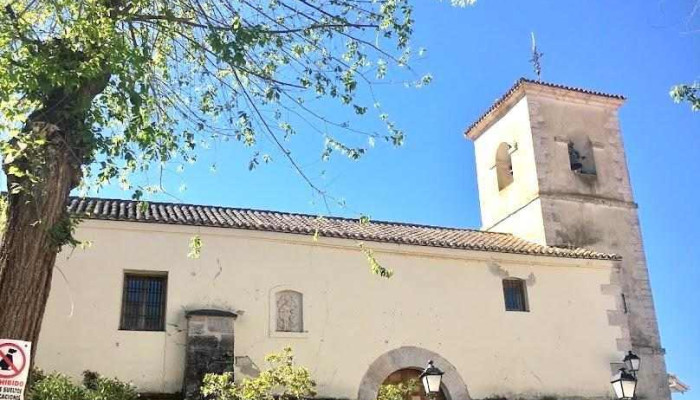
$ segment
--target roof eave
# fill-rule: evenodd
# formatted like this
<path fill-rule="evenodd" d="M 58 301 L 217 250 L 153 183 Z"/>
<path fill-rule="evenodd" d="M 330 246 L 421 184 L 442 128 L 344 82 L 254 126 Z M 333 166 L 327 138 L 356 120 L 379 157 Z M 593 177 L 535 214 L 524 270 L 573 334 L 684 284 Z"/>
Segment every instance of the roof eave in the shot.
<path fill-rule="evenodd" d="M 523 85 L 519 82 L 500 99 L 485 113 L 473 124 L 464 131 L 464 136 L 472 141 L 475 140 L 505 114 L 526 95 Z"/>
<path fill-rule="evenodd" d="M 267 233 L 285 235 L 295 235 L 309 237 L 316 235 L 321 238 L 352 241 L 353 247 L 357 247 L 357 241 L 388 245 L 409 246 L 420 248 L 447 250 L 508 254 L 526 257 L 540 257 L 562 259 L 593 261 L 616 262 L 622 259 L 620 255 L 609 253 L 602 253 L 586 249 L 569 249 L 583 251 L 582 253 L 557 251 L 564 249 L 549 247 L 544 251 L 536 251 L 512 249 L 503 246 L 483 245 L 452 245 L 442 242 L 400 241 L 384 238 L 365 236 L 347 236 L 321 230 L 317 232 L 308 232 L 296 230 L 283 230 L 271 228 L 238 226 L 234 227 L 216 226 L 205 224 L 198 224 L 149 220 L 142 220 L 110 218 L 92 215 L 82 215 L 86 220 L 91 221 L 113 223 L 130 223 L 144 225 L 161 225 L 232 230 Z M 495 232 L 482 232 L 486 234 Z M 511 234 L 501 234 L 511 236 Z"/>
<path fill-rule="evenodd" d="M 547 95 L 561 97 L 562 95 L 576 101 L 586 103 L 596 103 L 610 105 L 616 108 L 621 106 L 625 102 L 626 98 L 621 95 L 611 94 L 585 89 L 521 78 L 485 112 L 471 125 L 464 132 L 464 136 L 469 139 L 475 140 L 519 101 L 528 94 Z"/>

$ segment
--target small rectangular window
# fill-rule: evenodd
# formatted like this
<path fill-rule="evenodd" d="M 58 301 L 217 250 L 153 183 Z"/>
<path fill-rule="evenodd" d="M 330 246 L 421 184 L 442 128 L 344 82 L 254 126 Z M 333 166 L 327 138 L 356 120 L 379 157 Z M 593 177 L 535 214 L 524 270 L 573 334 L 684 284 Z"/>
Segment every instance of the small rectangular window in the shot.
<path fill-rule="evenodd" d="M 503 279 L 503 288 L 506 311 L 519 311 L 523 312 L 528 311 L 528 309 L 525 282 L 520 279 Z"/>
<path fill-rule="evenodd" d="M 167 274 L 125 273 L 124 280 L 121 318 L 120 327 L 121 330 L 143 331 L 164 331 L 166 297 L 167 287 Z"/>

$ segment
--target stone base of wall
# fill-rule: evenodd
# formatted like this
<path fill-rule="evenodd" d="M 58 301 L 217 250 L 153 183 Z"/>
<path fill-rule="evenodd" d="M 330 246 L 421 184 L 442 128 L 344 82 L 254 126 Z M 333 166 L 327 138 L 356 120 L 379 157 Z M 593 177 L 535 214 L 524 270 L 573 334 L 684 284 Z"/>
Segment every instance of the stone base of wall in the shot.
<path fill-rule="evenodd" d="M 571 396 L 543 395 L 541 396 L 521 396 L 517 395 L 509 396 L 502 396 L 496 395 L 478 399 L 471 399 L 474 400 L 613 400 L 613 397 L 593 397 Z"/>
<path fill-rule="evenodd" d="M 184 397 L 182 393 L 139 393 L 140 400 L 184 400 Z M 320 397 L 316 397 L 308 400 L 352 400 L 354 399 L 342 398 Z"/>
<path fill-rule="evenodd" d="M 565 396 L 548 395 L 531 397 L 533 396 L 520 396 L 518 395 L 508 396 L 496 395 L 478 399 L 471 399 L 474 400 L 612 400 L 612 397 L 597 397 Z M 182 393 L 174 393 L 170 394 L 164 393 L 140 393 L 140 399 L 145 400 L 184 400 Z M 319 397 L 315 397 L 309 400 L 351 400 L 353 399 L 341 398 Z"/>

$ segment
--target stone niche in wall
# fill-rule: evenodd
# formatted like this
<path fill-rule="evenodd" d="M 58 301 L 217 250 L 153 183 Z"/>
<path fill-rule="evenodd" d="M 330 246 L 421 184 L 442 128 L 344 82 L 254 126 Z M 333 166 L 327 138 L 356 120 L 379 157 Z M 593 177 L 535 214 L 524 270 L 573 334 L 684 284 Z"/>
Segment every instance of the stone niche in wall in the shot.
<path fill-rule="evenodd" d="M 233 372 L 234 356 L 234 322 L 238 316 L 237 312 L 212 309 L 201 309 L 186 312 L 187 330 L 185 371 L 183 383 L 183 393 L 186 400 L 202 398 L 200 391 L 203 378 L 207 373 Z"/>

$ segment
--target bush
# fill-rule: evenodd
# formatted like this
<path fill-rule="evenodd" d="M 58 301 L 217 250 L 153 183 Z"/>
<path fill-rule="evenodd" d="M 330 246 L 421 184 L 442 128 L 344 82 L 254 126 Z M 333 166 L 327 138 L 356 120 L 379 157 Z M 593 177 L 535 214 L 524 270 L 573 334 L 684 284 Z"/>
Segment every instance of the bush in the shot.
<path fill-rule="evenodd" d="M 139 397 L 138 394 L 132 385 L 114 379 L 102 377 L 95 373 L 94 373 L 88 377 L 88 371 L 85 371 L 84 376 L 84 386 L 86 387 L 88 396 L 86 400 L 135 400 Z"/>
<path fill-rule="evenodd" d="M 411 379 L 406 382 L 395 384 L 384 384 L 380 386 L 378 393 L 377 400 L 406 400 L 411 399 L 413 394 L 419 387 L 419 383 L 416 379 Z"/>
<path fill-rule="evenodd" d="M 67 376 L 55 373 L 47 376 L 35 383 L 29 390 L 28 400 L 54 400 L 58 399 L 65 400 L 87 400 L 85 391 L 82 387 L 75 385 Z"/>
<path fill-rule="evenodd" d="M 82 385 L 75 384 L 69 378 L 64 375 L 56 373 L 45 375 L 38 369 L 35 373 L 33 370 L 32 382 L 28 390 L 27 397 L 28 400 L 135 400 L 139 397 L 135 389 L 129 384 L 113 379 L 103 377 L 96 373 L 91 371 L 85 371 L 83 374 L 84 379 Z"/>
<path fill-rule="evenodd" d="M 42 380 L 46 378 L 46 375 L 44 371 L 38 368 L 34 367 L 32 367 L 30 371 L 29 377 L 27 383 L 28 387 L 30 388 L 32 387 Z"/>
<path fill-rule="evenodd" d="M 85 370 L 84 372 L 83 370 L 83 386 L 88 389 L 92 390 L 96 390 L 98 386 L 98 381 L 100 377 L 101 376 L 97 373 L 89 370 Z"/>
<path fill-rule="evenodd" d="M 208 398 L 214 400 L 296 400 L 307 399 L 315 396 L 315 384 L 308 369 L 295 364 L 292 348 L 286 348 L 281 352 L 268 355 L 265 360 L 269 364 L 269 368 L 261 372 L 258 377 L 246 379 L 239 383 L 235 382 L 231 373 L 205 375 L 201 393 Z"/>

